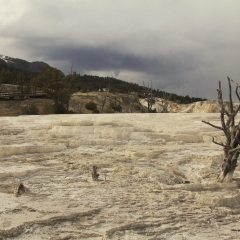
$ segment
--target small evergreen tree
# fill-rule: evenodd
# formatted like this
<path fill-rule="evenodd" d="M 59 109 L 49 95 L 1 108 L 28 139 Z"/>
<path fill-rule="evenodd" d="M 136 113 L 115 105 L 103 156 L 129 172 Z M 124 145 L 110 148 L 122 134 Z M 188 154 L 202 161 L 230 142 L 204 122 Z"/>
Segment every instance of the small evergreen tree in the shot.
<path fill-rule="evenodd" d="M 97 109 L 97 104 L 92 101 L 91 101 L 89 102 L 85 105 L 86 110 L 87 109 L 93 111 L 95 109 Z"/>

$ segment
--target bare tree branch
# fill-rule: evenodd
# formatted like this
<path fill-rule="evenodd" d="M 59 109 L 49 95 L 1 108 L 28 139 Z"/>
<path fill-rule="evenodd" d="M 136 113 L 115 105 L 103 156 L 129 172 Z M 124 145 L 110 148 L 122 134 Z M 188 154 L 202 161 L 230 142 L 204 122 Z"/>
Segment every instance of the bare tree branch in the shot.
<path fill-rule="evenodd" d="M 233 82 L 237 87 L 240 87 L 240 85 L 235 82 L 234 81 L 234 80 L 229 77 L 228 77 L 232 83 Z"/>
<path fill-rule="evenodd" d="M 239 104 L 235 111 L 234 116 L 235 117 L 239 111 L 240 110 L 240 106 Z"/>
<path fill-rule="evenodd" d="M 230 140 L 231 134 L 230 136 L 230 132 L 229 132 L 227 127 L 226 126 L 224 119 L 224 107 L 222 95 L 221 84 L 220 80 L 219 82 L 219 89 L 217 89 L 218 95 L 218 101 L 221 109 L 220 113 L 220 117 L 222 126 L 222 129 L 224 133 L 228 140 Z"/>
<path fill-rule="evenodd" d="M 235 91 L 236 95 L 237 96 L 239 101 L 240 101 L 240 97 L 238 93 L 238 88 L 240 87 L 237 86 Z"/>
<path fill-rule="evenodd" d="M 236 86 L 236 91 L 235 89 L 236 96 L 237 96 L 239 101 L 240 101 L 240 97 L 237 91 L 238 91 L 238 89 L 240 86 L 240 85 L 234 82 L 234 80 L 228 77 L 232 83 L 234 83 Z"/>
<path fill-rule="evenodd" d="M 223 128 L 212 124 L 206 121 L 202 120 L 202 122 L 211 126 L 220 130 L 223 130 Z"/>
<path fill-rule="evenodd" d="M 226 78 L 228 78 L 229 92 L 229 96 L 230 104 L 229 102 L 230 106 L 230 112 L 233 113 L 233 105 L 232 96 L 231 85 L 230 81 L 231 83 L 231 81 L 229 77 Z M 232 123 L 232 127 L 234 124 L 234 120 Z"/>
<path fill-rule="evenodd" d="M 223 147 L 228 147 L 222 143 L 217 142 L 214 140 L 214 136 L 212 140 L 213 142 L 214 143 Z"/>
<path fill-rule="evenodd" d="M 236 151 L 240 151 L 240 146 L 237 146 L 239 147 L 229 150 L 230 153 L 235 153 Z"/>

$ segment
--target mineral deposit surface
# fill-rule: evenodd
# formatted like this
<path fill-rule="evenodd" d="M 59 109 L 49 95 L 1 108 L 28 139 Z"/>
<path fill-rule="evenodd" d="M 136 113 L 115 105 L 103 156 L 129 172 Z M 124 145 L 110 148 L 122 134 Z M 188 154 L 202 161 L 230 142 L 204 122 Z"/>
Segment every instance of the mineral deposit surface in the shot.
<path fill-rule="evenodd" d="M 224 138 L 221 132 L 201 122 L 203 119 L 219 126 L 219 114 L 207 113 L 174 113 L 170 114 L 143 114 L 61 115 L 5 117 L 0 117 L 0 239 L 53 239 L 84 239 L 93 240 L 112 239 L 147 240 L 170 239 L 174 240 L 189 239 L 240 239 L 240 195 L 239 188 L 240 168 L 236 169 L 233 182 L 220 184 L 216 182 L 223 156 L 221 147 L 212 143 L 212 137 L 221 142 Z M 28 190 L 19 196 L 14 195 L 14 189 L 22 182 Z M 92 180 L 92 166 L 98 166 L 99 181 Z"/>

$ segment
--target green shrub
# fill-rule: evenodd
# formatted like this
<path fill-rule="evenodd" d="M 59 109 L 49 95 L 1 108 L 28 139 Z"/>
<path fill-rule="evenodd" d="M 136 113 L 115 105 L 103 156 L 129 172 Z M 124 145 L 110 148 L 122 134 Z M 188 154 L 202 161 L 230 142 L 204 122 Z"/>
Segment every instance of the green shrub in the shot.
<path fill-rule="evenodd" d="M 91 112 L 94 114 L 99 114 L 101 112 L 96 108 Z"/>
<path fill-rule="evenodd" d="M 116 105 L 115 105 L 113 109 L 116 111 L 121 112 L 122 112 L 122 108 L 120 104 Z"/>
<path fill-rule="evenodd" d="M 94 109 L 97 109 L 97 104 L 92 101 L 88 102 L 85 106 L 85 108 L 89 110 L 94 111 Z"/>
<path fill-rule="evenodd" d="M 108 106 L 107 111 L 110 113 L 115 111 L 120 112 L 122 111 L 122 108 L 120 104 L 116 104 L 112 102 L 110 102 L 110 104 Z"/>
<path fill-rule="evenodd" d="M 76 113 L 72 110 L 70 110 L 66 113 L 69 114 L 74 114 Z"/>
<path fill-rule="evenodd" d="M 43 105 L 42 114 L 46 115 L 49 114 L 53 114 L 54 112 L 54 106 L 49 102 L 45 102 Z"/>
<path fill-rule="evenodd" d="M 154 109 L 150 109 L 150 113 L 157 113 L 156 108 Z"/>
<path fill-rule="evenodd" d="M 34 103 L 30 103 L 32 104 L 29 104 L 21 108 L 22 112 L 22 114 L 29 115 L 37 115 L 39 114 L 39 110 L 36 104 Z"/>
<path fill-rule="evenodd" d="M 110 108 L 107 108 L 106 111 L 106 113 L 114 113 L 114 110 Z"/>
<path fill-rule="evenodd" d="M 155 99 L 151 99 L 151 103 L 154 104 L 156 103 Z"/>
<path fill-rule="evenodd" d="M 55 104 L 54 107 L 54 113 L 57 114 L 66 114 L 67 113 L 67 109 L 65 107 L 62 103 L 57 103 L 59 104 Z"/>

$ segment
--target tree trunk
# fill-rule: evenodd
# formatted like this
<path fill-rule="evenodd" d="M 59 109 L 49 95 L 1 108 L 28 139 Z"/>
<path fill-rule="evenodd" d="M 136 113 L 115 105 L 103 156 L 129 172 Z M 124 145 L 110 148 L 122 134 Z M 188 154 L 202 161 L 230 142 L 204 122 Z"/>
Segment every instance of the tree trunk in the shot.
<path fill-rule="evenodd" d="M 95 182 L 96 180 L 97 182 L 99 175 L 97 172 L 97 166 L 93 166 L 92 174 L 92 178 Z"/>
<path fill-rule="evenodd" d="M 228 159 L 226 159 L 223 161 L 221 170 L 222 170 L 217 180 L 219 182 L 223 182 L 226 176 L 228 176 L 227 181 L 227 182 L 231 182 L 233 177 L 233 174 L 237 165 L 237 160 L 239 155 L 239 151 L 236 151 L 233 155 L 231 154 Z"/>

